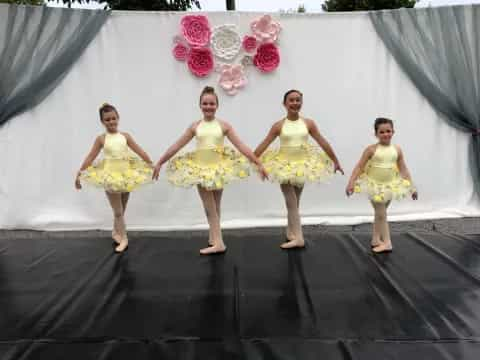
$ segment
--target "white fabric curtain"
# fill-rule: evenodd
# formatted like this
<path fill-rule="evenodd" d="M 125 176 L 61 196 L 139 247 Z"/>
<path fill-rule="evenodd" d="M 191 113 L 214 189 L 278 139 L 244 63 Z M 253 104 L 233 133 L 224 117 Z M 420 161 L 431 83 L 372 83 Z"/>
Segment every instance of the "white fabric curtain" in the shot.
<path fill-rule="evenodd" d="M 305 224 L 352 224 L 371 220 L 372 210 L 367 200 L 359 195 L 347 200 L 344 190 L 349 174 L 366 146 L 374 141 L 372 121 L 379 115 L 395 119 L 396 133 L 394 141 L 402 146 L 409 167 L 419 191 L 420 200 L 397 202 L 390 208 L 391 220 L 406 220 L 478 215 L 480 207 L 475 197 L 468 162 L 469 136 L 450 127 L 421 95 L 399 67 L 375 32 L 367 13 L 338 14 L 276 15 L 283 28 L 280 38 L 281 64 L 275 73 L 264 76 L 251 67 L 248 86 L 235 97 L 221 94 L 218 117 L 231 122 L 243 140 L 253 148 L 261 141 L 274 121 L 283 117 L 282 96 L 287 89 L 298 88 L 304 92 L 304 116 L 315 119 L 321 131 L 333 146 L 348 176 L 337 175 L 329 185 L 308 185 L 304 191 L 301 212 Z M 98 106 L 106 101 L 116 104 L 120 113 L 122 130 L 131 133 L 136 140 L 155 160 L 192 122 L 201 116 L 198 106 L 198 95 L 205 85 L 216 85 L 217 75 L 202 80 L 191 76 L 184 63 L 178 62 L 171 55 L 172 37 L 179 31 L 180 13 L 113 12 L 97 36 L 54 93 L 34 109 L 14 118 L 0 129 L 0 151 L 3 156 L 3 165 L 0 169 L 0 228 L 67 229 L 111 228 L 111 211 L 104 194 L 96 189 L 74 190 L 74 175 L 97 135 L 103 131 L 97 112 Z M 206 227 L 203 211 L 195 189 L 171 188 L 162 172 L 160 182 L 132 194 L 126 221 L 130 229 L 188 229 Z M 249 180 L 231 185 L 224 192 L 222 222 L 225 227 L 242 227 L 285 224 L 285 210 L 282 196 L 277 184 L 263 183 L 253 175 Z M 242 34 L 248 33 L 250 22 L 261 13 L 207 13 L 212 25 L 236 23 Z"/>

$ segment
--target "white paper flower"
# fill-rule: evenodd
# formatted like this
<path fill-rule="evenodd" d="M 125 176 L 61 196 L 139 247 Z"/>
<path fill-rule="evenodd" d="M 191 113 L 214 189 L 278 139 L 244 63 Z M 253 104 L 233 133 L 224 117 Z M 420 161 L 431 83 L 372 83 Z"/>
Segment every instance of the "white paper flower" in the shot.
<path fill-rule="evenodd" d="M 237 55 L 241 48 L 242 42 L 239 34 L 238 34 L 236 25 L 230 24 L 224 24 L 226 25 L 221 25 L 214 28 L 211 38 L 211 43 L 212 49 L 215 55 L 219 58 L 227 60 L 231 60 Z"/>

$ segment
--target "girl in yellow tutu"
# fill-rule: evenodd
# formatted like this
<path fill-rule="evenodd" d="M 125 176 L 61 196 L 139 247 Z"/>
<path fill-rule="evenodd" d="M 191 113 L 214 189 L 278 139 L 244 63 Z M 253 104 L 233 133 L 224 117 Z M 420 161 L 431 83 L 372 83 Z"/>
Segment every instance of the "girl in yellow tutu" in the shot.
<path fill-rule="evenodd" d="M 261 158 L 270 179 L 279 183 L 285 200 L 288 216 L 287 241 L 280 246 L 285 249 L 305 246 L 299 211 L 300 199 L 305 182 L 318 182 L 326 180 L 337 171 L 344 173 L 331 146 L 320 133 L 314 121 L 300 116 L 300 112 L 303 102 L 303 94 L 297 90 L 290 90 L 284 94 L 283 104 L 287 112 L 286 117 L 276 122 L 272 127 L 263 142 L 259 144 L 254 153 Z M 277 137 L 280 137 L 280 149 L 265 151 L 268 147 Z M 309 134 L 324 151 L 308 142 Z"/>
<path fill-rule="evenodd" d="M 352 173 L 346 189 L 347 196 L 362 192 L 368 194 L 370 200 L 374 209 L 374 220 L 371 245 L 373 252 L 377 253 L 393 251 L 387 219 L 387 209 L 392 199 L 403 199 L 409 194 L 414 201 L 419 197 L 412 183 L 411 177 L 406 165 L 403 153 L 399 146 L 391 144 L 391 139 L 394 133 L 393 121 L 385 118 L 376 118 L 374 126 L 375 134 L 379 142 L 369 146 L 365 149 L 361 158 Z"/>
<path fill-rule="evenodd" d="M 209 226 L 209 247 L 199 250 L 202 255 L 225 252 L 226 248 L 222 238 L 220 223 L 220 215 L 222 192 L 226 184 L 233 180 L 246 178 L 249 174 L 250 165 L 247 159 L 256 164 L 263 177 L 267 176 L 259 160 L 247 146 L 243 144 L 230 124 L 214 117 L 218 106 L 218 98 L 213 88 L 206 86 L 200 96 L 200 107 L 203 113 L 203 119 L 193 123 L 177 141 L 159 159 L 154 170 L 153 178 L 158 179 L 159 172 L 163 164 L 173 157 L 176 153 L 195 137 L 197 144 L 196 150 L 174 158 L 169 163 L 167 169 L 168 180 L 174 185 L 185 187 L 196 186 L 204 207 Z M 244 156 L 223 144 L 225 135 Z"/>
<path fill-rule="evenodd" d="M 150 182 L 153 171 L 152 162 L 148 156 L 129 134 L 118 131 L 119 114 L 114 106 L 109 104 L 103 104 L 99 110 L 100 119 L 106 130 L 105 134 L 99 135 L 96 139 L 91 150 L 78 171 L 75 182 L 76 189 L 81 189 L 81 181 L 104 189 L 114 214 L 112 237 L 117 244 L 115 251 L 122 252 L 128 247 L 128 240 L 124 216 L 128 201 L 130 192 L 142 185 Z M 93 165 L 93 162 L 103 148 L 103 159 Z"/>

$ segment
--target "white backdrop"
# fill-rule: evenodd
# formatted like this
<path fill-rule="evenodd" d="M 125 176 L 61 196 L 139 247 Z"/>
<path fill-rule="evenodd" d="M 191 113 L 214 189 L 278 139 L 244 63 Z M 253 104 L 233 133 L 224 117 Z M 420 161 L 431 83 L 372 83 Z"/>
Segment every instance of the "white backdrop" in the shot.
<path fill-rule="evenodd" d="M 419 191 L 420 201 L 396 202 L 390 209 L 391 220 L 403 220 L 480 215 L 480 206 L 473 196 L 473 187 L 468 167 L 468 136 L 450 128 L 423 98 L 403 73 L 375 33 L 366 13 L 358 13 L 274 15 L 284 27 L 280 37 L 281 65 L 274 74 L 264 75 L 251 68 L 248 87 L 233 98 L 219 91 L 220 99 L 219 117 L 232 123 L 243 140 L 253 148 L 262 140 L 272 123 L 283 116 L 282 97 L 286 89 L 297 88 L 304 92 L 304 115 L 316 120 L 321 131 L 333 146 L 348 175 L 337 175 L 329 185 L 310 185 L 305 188 L 301 211 L 304 224 L 351 224 L 371 220 L 372 209 L 364 197 L 345 198 L 344 189 L 349 175 L 365 146 L 375 141 L 372 125 L 376 116 L 394 118 L 397 132 L 393 141 L 403 147 L 407 162 Z M 75 190 L 73 184 L 75 174 L 97 135 L 103 131 L 97 115 L 98 106 L 106 100 L 118 106 L 121 118 L 121 129 L 130 133 L 155 161 L 191 122 L 199 118 L 198 94 L 205 85 L 216 85 L 217 74 L 201 80 L 190 74 L 184 63 L 178 62 L 171 56 L 172 38 L 178 31 L 182 13 L 113 12 L 110 19 L 58 88 L 41 104 L 31 111 L 13 119 L 0 129 L 0 148 L 3 164 L 0 168 L 0 227 L 54 230 L 111 228 L 111 212 L 104 194 L 96 189 Z M 204 215 L 195 189 L 181 189 L 170 186 L 163 172 L 159 182 L 132 194 L 126 219 L 130 229 L 176 229 L 206 227 Z M 231 185 L 224 191 L 222 223 L 226 228 L 285 224 L 285 210 L 279 186 L 253 178 Z M 236 23 L 242 33 L 248 33 L 248 23 L 261 13 L 207 13 L 212 25 Z"/>

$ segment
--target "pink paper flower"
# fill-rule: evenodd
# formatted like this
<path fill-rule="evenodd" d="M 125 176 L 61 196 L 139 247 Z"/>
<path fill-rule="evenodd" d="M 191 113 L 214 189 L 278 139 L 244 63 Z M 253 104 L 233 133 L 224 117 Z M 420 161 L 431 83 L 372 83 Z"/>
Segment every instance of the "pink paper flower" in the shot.
<path fill-rule="evenodd" d="M 220 74 L 219 83 L 222 88 L 230 95 L 234 95 L 242 88 L 247 84 L 247 80 L 244 73 L 244 69 L 242 65 L 238 64 L 231 65 L 229 64 L 223 64 L 220 68 Z"/>
<path fill-rule="evenodd" d="M 209 48 L 192 48 L 189 53 L 187 63 L 190 70 L 194 75 L 200 77 L 204 77 L 210 74 L 214 67 L 213 54 Z"/>
<path fill-rule="evenodd" d="M 209 41 L 211 33 L 210 25 L 206 16 L 200 15 L 187 15 L 182 18 L 181 23 L 182 33 L 187 41 L 191 46 L 195 46 L 199 47 L 207 45 Z"/>
<path fill-rule="evenodd" d="M 249 52 L 253 52 L 256 49 L 257 45 L 257 41 L 255 37 L 254 36 L 246 35 L 245 35 L 242 42 L 242 45 L 245 51 Z"/>
<path fill-rule="evenodd" d="M 277 68 L 280 62 L 280 56 L 277 48 L 275 44 L 271 43 L 264 43 L 259 46 L 253 60 L 254 65 L 261 71 L 266 73 L 271 72 Z"/>
<path fill-rule="evenodd" d="M 189 52 L 189 48 L 185 44 L 178 42 L 174 47 L 172 51 L 173 55 L 175 58 L 175 59 L 180 61 L 184 61 L 188 58 Z"/>
<path fill-rule="evenodd" d="M 263 15 L 262 17 L 258 18 L 251 22 L 250 26 L 253 33 L 257 39 L 261 42 L 275 42 L 277 39 L 281 28 L 280 24 L 272 19 L 270 15 Z"/>

